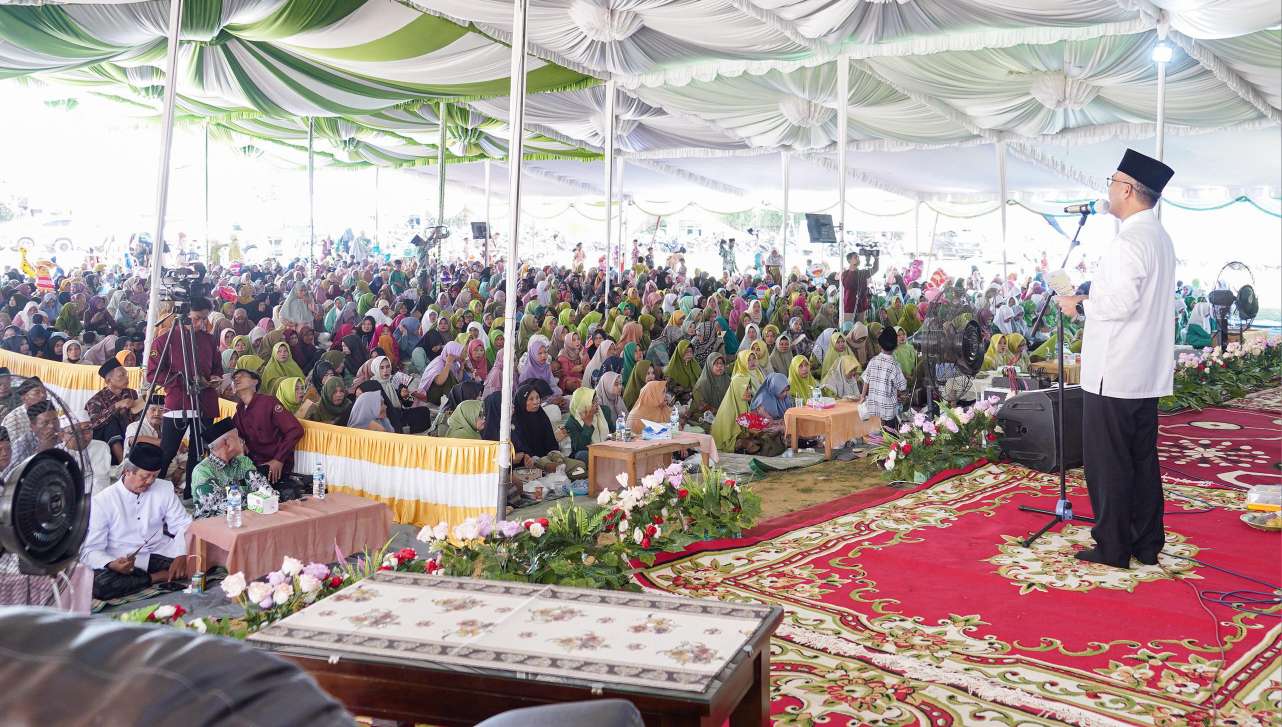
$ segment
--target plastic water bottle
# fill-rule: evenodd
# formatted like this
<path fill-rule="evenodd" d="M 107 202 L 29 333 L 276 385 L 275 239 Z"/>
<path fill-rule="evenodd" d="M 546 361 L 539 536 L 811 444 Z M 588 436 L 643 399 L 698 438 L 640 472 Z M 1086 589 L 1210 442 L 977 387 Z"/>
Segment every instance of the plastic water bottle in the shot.
<path fill-rule="evenodd" d="M 628 441 L 627 432 L 627 427 L 626 418 L 621 414 L 616 418 L 615 429 L 616 437 L 621 441 Z"/>
<path fill-rule="evenodd" d="M 670 420 L 669 421 L 668 439 L 672 439 L 673 435 L 679 432 L 680 423 L 678 406 L 675 403 L 671 408 Z"/>
<path fill-rule="evenodd" d="M 317 460 L 313 473 L 313 483 L 312 494 L 316 499 L 323 500 L 326 498 L 327 490 L 327 483 L 324 468 L 321 462 Z"/>
<path fill-rule="evenodd" d="M 236 529 L 243 526 L 243 517 L 242 513 L 243 505 L 242 496 L 239 487 L 233 485 L 227 488 L 226 495 L 226 521 L 228 529 Z"/>

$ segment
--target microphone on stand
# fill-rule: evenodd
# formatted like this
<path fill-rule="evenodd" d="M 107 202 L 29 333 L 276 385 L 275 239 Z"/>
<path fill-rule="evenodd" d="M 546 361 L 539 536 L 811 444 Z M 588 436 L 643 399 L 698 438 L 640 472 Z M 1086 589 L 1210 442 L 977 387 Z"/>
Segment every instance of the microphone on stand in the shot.
<path fill-rule="evenodd" d="M 1084 215 L 1107 214 L 1111 208 L 1107 199 L 1099 199 L 1083 204 L 1071 205 L 1064 208 L 1064 213 L 1069 214 L 1079 214 Z"/>

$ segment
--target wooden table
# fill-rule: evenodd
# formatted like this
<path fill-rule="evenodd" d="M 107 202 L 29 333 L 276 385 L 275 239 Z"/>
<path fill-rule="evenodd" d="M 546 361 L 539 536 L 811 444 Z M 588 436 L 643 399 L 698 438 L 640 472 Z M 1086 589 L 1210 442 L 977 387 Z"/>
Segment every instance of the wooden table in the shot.
<path fill-rule="evenodd" d="M 1053 380 L 1058 380 L 1059 376 L 1058 361 L 1043 361 L 1031 364 L 1031 369 L 1036 372 L 1039 372 L 1049 377 Z M 1080 364 L 1072 363 L 1066 363 L 1064 367 L 1066 374 L 1065 385 L 1075 385 L 1080 384 Z"/>
<path fill-rule="evenodd" d="M 251 635 L 247 643 L 276 652 L 302 667 L 353 714 L 412 723 L 470 725 L 507 710 L 552 703 L 607 698 L 628 699 L 640 710 L 647 725 L 718 727 L 727 721 L 734 727 L 769 725 L 769 639 L 783 617 L 778 606 L 700 600 L 661 594 L 583 589 L 382 571 Z"/>
<path fill-rule="evenodd" d="M 880 417 L 872 416 L 866 421 L 862 420 L 858 412 L 858 403 L 850 401 L 837 401 L 833 407 L 825 409 L 807 406 L 792 407 L 787 410 L 784 417 L 785 433 L 790 439 L 790 445 L 795 453 L 799 437 L 814 437 L 822 435 L 824 439 L 825 458 L 831 459 L 834 441 L 846 442 L 864 436 L 881 428 Z"/>
<path fill-rule="evenodd" d="M 612 440 L 590 445 L 588 468 L 589 496 L 595 496 L 603 489 L 611 488 L 614 478 L 613 472 L 600 477 L 603 483 L 598 482 L 598 465 L 601 460 L 621 463 L 623 472 L 628 474 L 630 484 L 634 486 L 639 482 L 639 463 L 677 452 L 693 449 L 699 449 L 705 467 L 709 465 L 709 459 L 715 456 L 715 444 L 708 435 L 699 435 L 687 432 L 680 432 L 665 440 L 646 440 L 636 439 L 626 442 Z"/>
<path fill-rule="evenodd" d="M 230 573 L 243 572 L 248 580 L 256 579 L 279 568 L 285 556 L 323 563 L 335 561 L 336 548 L 345 554 L 381 548 L 388 541 L 393 515 L 386 505 L 373 500 L 341 493 L 329 493 L 323 501 L 310 497 L 281 504 L 279 511 L 268 516 L 249 511 L 243 511 L 243 528 L 229 529 L 223 516 L 195 520 L 186 533 L 188 552 L 199 556 L 206 571 L 214 565 L 224 566 Z"/>

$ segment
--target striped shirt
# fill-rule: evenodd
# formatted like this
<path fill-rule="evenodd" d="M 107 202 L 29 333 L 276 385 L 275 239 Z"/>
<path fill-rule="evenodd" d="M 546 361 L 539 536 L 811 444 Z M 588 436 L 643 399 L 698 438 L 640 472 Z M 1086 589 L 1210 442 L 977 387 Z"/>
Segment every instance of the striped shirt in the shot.
<path fill-rule="evenodd" d="M 891 354 L 884 351 L 870 360 L 861 377 L 868 386 L 866 401 L 869 412 L 884 420 L 895 419 L 898 413 L 898 392 L 906 390 L 907 382 L 901 367 Z"/>

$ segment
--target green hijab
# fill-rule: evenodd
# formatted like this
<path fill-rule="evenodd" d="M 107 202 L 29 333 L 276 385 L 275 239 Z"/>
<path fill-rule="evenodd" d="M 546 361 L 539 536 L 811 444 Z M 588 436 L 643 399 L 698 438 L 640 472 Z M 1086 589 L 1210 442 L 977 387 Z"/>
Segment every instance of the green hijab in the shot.
<path fill-rule="evenodd" d="M 271 359 L 267 361 L 260 374 L 262 379 L 259 390 L 262 393 L 274 395 L 279 384 L 284 379 L 294 377 L 304 378 L 304 373 L 290 355 L 284 362 L 278 361 L 275 354 L 282 349 L 288 354 L 290 350 L 288 344 L 282 341 L 276 344 L 271 351 Z"/>
<path fill-rule="evenodd" d="M 682 339 L 677 344 L 664 372 L 666 378 L 684 389 L 693 390 L 696 383 L 700 377 L 701 371 L 697 362 L 693 358 L 688 362 L 684 360 L 684 355 L 691 345 L 688 339 Z"/>
<path fill-rule="evenodd" d="M 744 400 L 745 393 L 751 384 L 748 376 L 736 375 L 731 378 L 712 425 L 712 435 L 719 450 L 723 452 L 734 452 L 741 429 L 737 421 L 738 417 L 748 411 L 749 402 Z"/>
<path fill-rule="evenodd" d="M 808 357 L 797 355 L 791 359 L 788 371 L 789 389 L 793 398 L 808 399 L 813 388 L 819 385 L 813 374 L 813 370 L 808 371 L 804 377 L 799 374 L 802 363 L 808 363 Z"/>
<path fill-rule="evenodd" d="M 480 432 L 477 426 L 477 421 L 482 412 L 482 401 L 474 399 L 461 402 L 458 407 L 448 416 L 446 437 L 452 438 L 477 440 L 481 438 Z"/>
<path fill-rule="evenodd" d="M 640 393 L 646 382 L 646 377 L 649 372 L 651 364 L 649 360 L 643 359 L 635 363 L 632 369 L 626 386 L 623 395 L 625 405 L 631 410 L 635 405 Z"/>
<path fill-rule="evenodd" d="M 345 388 L 345 384 L 341 376 L 335 376 L 326 381 L 323 387 L 318 405 L 312 408 L 308 414 L 308 419 L 338 426 L 346 426 L 353 403 L 350 397 L 345 397 L 341 405 L 334 405 L 331 399 L 337 390 Z"/>
<path fill-rule="evenodd" d="M 357 298 L 357 312 L 358 316 L 362 317 L 374 306 L 375 298 L 373 293 L 366 293 Z"/>
<path fill-rule="evenodd" d="M 900 366 L 905 376 L 911 378 L 916 368 L 918 353 L 916 348 L 910 343 L 906 341 L 905 343 L 898 345 L 893 353 L 893 356 Z M 896 327 L 896 333 L 903 332 L 902 328 Z"/>
<path fill-rule="evenodd" d="M 631 379 L 631 374 L 639 359 L 639 348 L 633 341 L 625 345 L 621 354 L 623 365 L 621 375 L 624 381 L 630 383 Z"/>
<path fill-rule="evenodd" d="M 719 406 L 729 386 L 731 379 L 729 368 L 725 363 L 725 356 L 719 352 L 712 352 L 706 361 L 702 371 L 693 388 L 692 405 L 696 411 L 708 406 L 715 411 Z M 720 359 L 724 365 L 723 372 L 720 376 L 713 374 L 713 362 Z"/>

